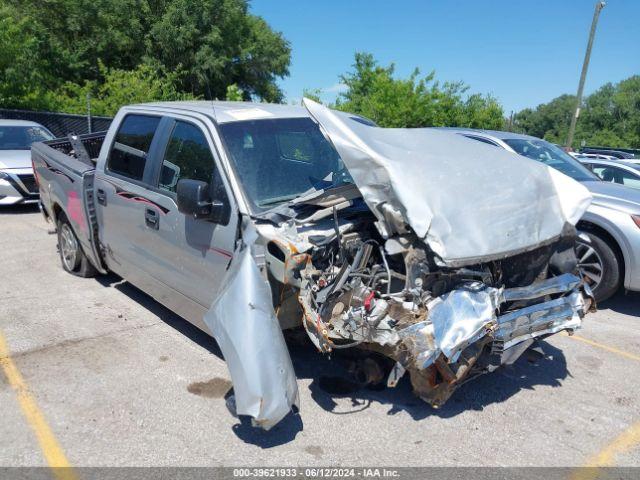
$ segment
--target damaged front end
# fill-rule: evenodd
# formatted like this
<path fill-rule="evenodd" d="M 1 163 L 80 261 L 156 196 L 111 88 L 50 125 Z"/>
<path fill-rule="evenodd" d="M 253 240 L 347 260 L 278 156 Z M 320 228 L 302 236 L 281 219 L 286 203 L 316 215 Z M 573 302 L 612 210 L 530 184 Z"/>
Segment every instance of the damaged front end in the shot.
<path fill-rule="evenodd" d="M 573 239 L 569 234 L 553 244 L 511 258 L 455 269 L 442 268 L 435 264 L 432 253 L 414 240 L 404 239 L 384 242 L 365 222 L 351 232 L 345 233 L 326 246 L 312 249 L 299 273 L 301 281 L 299 300 L 304 311 L 303 324 L 313 342 L 321 352 L 356 346 L 380 353 L 396 362 L 388 373 L 387 385 L 393 387 L 407 370 L 415 391 L 423 400 L 435 406 L 442 405 L 459 385 L 469 379 L 515 361 L 536 339 L 564 330 L 571 332 L 580 327 L 582 317 L 593 307 L 593 298 L 579 277 L 573 252 Z"/>
<path fill-rule="evenodd" d="M 219 343 L 231 372 L 239 414 L 250 414 L 258 425 L 268 428 L 281 420 L 298 400 L 295 376 L 280 329 L 302 326 L 320 353 L 354 347 L 385 356 L 389 362 L 369 376 L 393 388 L 407 371 L 415 392 L 430 405 L 441 406 L 463 382 L 517 360 L 536 340 L 561 331 L 573 332 L 580 327 L 583 316 L 595 307 L 592 294 L 582 280 L 575 255 L 576 224 L 590 203 L 590 194 L 576 182 L 546 166 L 449 133 L 410 129 L 381 129 L 305 100 L 308 112 L 339 155 L 342 164 L 309 191 L 276 207 L 244 219 L 241 244 L 235 254 L 221 293 L 205 319 Z"/>

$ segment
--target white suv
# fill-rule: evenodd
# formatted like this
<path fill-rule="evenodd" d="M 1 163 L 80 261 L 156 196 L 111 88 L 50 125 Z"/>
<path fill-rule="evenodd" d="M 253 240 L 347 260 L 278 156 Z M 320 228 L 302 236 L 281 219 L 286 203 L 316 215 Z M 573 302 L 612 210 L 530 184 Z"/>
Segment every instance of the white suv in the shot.
<path fill-rule="evenodd" d="M 31 160 L 30 148 L 32 143 L 47 140 L 53 139 L 54 135 L 43 126 L 35 122 L 19 120 L 0 120 L 0 205 L 5 205 L 34 202 L 38 202 L 38 188 L 35 182 Z"/>

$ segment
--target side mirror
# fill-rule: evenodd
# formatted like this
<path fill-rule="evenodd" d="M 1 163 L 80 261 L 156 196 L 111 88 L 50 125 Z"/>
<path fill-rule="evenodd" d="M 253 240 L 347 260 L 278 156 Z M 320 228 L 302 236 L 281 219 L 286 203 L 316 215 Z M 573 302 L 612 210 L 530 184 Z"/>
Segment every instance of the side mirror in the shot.
<path fill-rule="evenodd" d="M 182 179 L 178 181 L 176 190 L 178 210 L 182 213 L 197 218 L 209 217 L 212 204 L 210 197 L 209 186 L 206 182 L 188 179 Z"/>
<path fill-rule="evenodd" d="M 215 223 L 224 224 L 228 223 L 230 210 L 228 202 L 221 200 L 211 200 L 211 188 L 208 183 L 202 181 L 187 179 L 182 179 L 178 181 L 176 189 L 178 210 L 182 213 L 197 219 L 205 219 Z"/>

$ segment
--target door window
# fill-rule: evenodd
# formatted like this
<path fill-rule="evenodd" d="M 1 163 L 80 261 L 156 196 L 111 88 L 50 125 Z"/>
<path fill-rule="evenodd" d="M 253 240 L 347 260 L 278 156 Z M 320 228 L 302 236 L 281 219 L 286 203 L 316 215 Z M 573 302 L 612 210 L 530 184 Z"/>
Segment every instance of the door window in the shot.
<path fill-rule="evenodd" d="M 177 184 L 180 179 L 187 179 L 198 180 L 210 183 L 212 175 L 214 160 L 210 147 L 202 131 L 192 124 L 177 120 L 167 146 L 161 169 L 158 188 L 175 193 Z"/>
<path fill-rule="evenodd" d="M 116 135 L 109 157 L 107 164 L 107 170 L 122 176 L 138 181 L 142 181 L 143 177 L 148 153 L 155 133 L 160 121 L 160 117 L 141 115 L 127 115 L 123 121 Z"/>
<path fill-rule="evenodd" d="M 616 183 L 635 188 L 640 188 L 640 173 L 636 175 L 621 168 L 606 165 L 593 165 L 593 172 L 597 174 L 604 181 Z"/>

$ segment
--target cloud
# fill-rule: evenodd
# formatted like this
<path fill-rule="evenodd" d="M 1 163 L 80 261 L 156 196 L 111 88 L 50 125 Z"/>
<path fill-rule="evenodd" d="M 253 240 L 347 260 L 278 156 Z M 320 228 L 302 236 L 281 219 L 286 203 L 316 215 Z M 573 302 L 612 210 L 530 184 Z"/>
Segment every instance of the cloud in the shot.
<path fill-rule="evenodd" d="M 326 87 L 322 89 L 323 94 L 324 93 L 341 93 L 346 92 L 348 88 L 345 84 L 341 83 L 336 83 L 330 87 Z"/>

